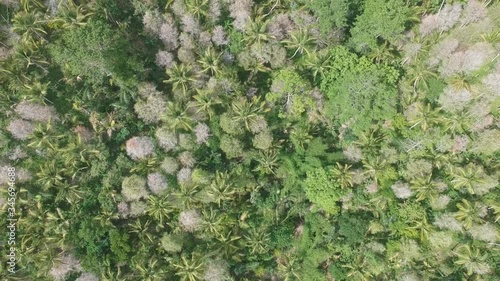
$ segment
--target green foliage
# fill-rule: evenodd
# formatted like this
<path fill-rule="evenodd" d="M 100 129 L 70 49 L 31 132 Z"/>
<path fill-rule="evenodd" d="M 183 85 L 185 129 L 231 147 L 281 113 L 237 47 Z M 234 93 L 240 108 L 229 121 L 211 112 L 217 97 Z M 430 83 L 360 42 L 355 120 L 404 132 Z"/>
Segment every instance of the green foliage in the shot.
<path fill-rule="evenodd" d="M 129 241 L 129 235 L 126 233 L 122 233 L 118 230 L 116 229 L 112 229 L 109 233 L 110 245 L 111 251 L 117 256 L 117 260 L 118 262 L 122 262 L 126 261 L 128 257 L 128 253 L 132 252 L 131 251 L 131 249 L 128 239 Z"/>
<path fill-rule="evenodd" d="M 409 19 L 409 9 L 406 5 L 403 0 L 369 0 L 364 2 L 363 13 L 357 17 L 354 26 L 351 30 L 351 45 L 359 52 L 366 53 L 377 48 L 380 42 L 386 41 L 393 44 L 401 35 L 406 28 L 406 24 Z"/>
<path fill-rule="evenodd" d="M 312 10 L 318 19 L 319 28 L 322 34 L 325 35 L 332 31 L 332 29 L 337 28 L 342 28 L 346 27 L 348 18 L 349 6 L 349 2 L 345 0 L 335 0 L 331 1 L 327 0 L 320 0 L 318 1 L 313 1 L 307 2 L 308 8 Z"/>
<path fill-rule="evenodd" d="M 351 53 L 346 49 L 341 46 L 332 50 L 332 63 L 335 67 L 328 73 L 326 78 L 321 82 L 321 88 L 325 93 L 328 99 L 325 104 L 327 115 L 339 124 L 344 124 L 355 133 L 358 134 L 362 131 L 369 129 L 373 123 L 380 122 L 392 119 L 395 115 L 397 111 L 397 89 L 396 85 L 399 75 L 397 70 L 392 67 L 384 65 L 378 65 L 371 62 L 365 57 L 358 58 L 355 54 Z"/>
<path fill-rule="evenodd" d="M 325 170 L 321 168 L 318 168 L 314 170 L 307 173 L 307 176 L 304 182 L 304 185 L 307 198 L 312 202 L 316 204 L 322 209 L 326 211 L 331 214 L 337 214 L 339 211 L 339 201 L 341 197 L 345 192 L 333 181 Z"/>
<path fill-rule="evenodd" d="M 497 280 L 499 275 L 498 226 L 500 215 L 498 184 L 500 139 L 497 120 L 500 115 L 498 45 L 500 3 L 473 1 L 370 0 L 230 1 L 195 0 L 177 1 L 13 1 L 2 1 L 0 37 L 0 124 L 0 209 L 8 211 L 0 219 L 0 227 L 6 229 L 13 204 L 11 182 L 15 181 L 16 254 L 19 273 L 10 276 L 6 255 L 0 256 L 2 280 L 223 280 Z"/>
<path fill-rule="evenodd" d="M 70 74 L 81 78 L 82 80 L 91 84 L 100 84 L 107 80 L 120 86 L 126 89 L 137 84 L 133 73 L 141 69 L 140 65 L 128 52 L 128 43 L 122 35 L 114 30 L 107 23 L 97 20 L 92 20 L 84 28 L 79 28 L 71 29 L 62 33 L 59 40 L 55 41 L 53 45 L 50 46 L 49 50 L 55 62 Z"/>

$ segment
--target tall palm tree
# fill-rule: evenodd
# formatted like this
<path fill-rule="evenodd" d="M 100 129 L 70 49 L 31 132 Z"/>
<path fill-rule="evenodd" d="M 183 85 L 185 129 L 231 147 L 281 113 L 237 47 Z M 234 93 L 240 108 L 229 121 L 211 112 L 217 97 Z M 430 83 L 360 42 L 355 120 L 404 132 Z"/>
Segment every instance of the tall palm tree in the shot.
<path fill-rule="evenodd" d="M 479 224 L 484 222 L 482 218 L 483 214 L 485 211 L 486 207 L 481 204 L 482 203 L 476 202 L 472 203 L 465 199 L 462 199 L 461 202 L 457 203 L 456 207 L 459 209 L 455 212 L 454 217 L 461 221 L 465 229 L 469 229 L 475 224 Z"/>
<path fill-rule="evenodd" d="M 259 230 L 256 228 L 251 228 L 245 236 L 244 234 L 245 246 L 251 250 L 249 251 L 251 255 L 258 254 L 262 254 L 268 252 L 269 242 L 270 240 L 269 233 L 265 231 Z"/>
<path fill-rule="evenodd" d="M 198 194 L 200 190 L 200 186 L 193 184 L 182 184 L 177 192 L 173 193 L 174 199 L 175 197 L 175 202 L 179 208 L 183 209 L 188 210 L 192 208 L 200 201 L 199 195 Z"/>
<path fill-rule="evenodd" d="M 21 40 L 25 43 L 38 45 L 45 40 L 44 36 L 48 34 L 43 26 L 44 22 L 43 17 L 41 13 L 29 12 L 25 12 L 21 11 L 14 15 L 12 22 L 12 30 L 17 33 L 21 35 Z"/>
<path fill-rule="evenodd" d="M 236 99 L 231 103 L 231 107 L 233 115 L 233 119 L 238 122 L 244 124 L 246 129 L 250 131 L 249 126 L 251 123 L 260 113 L 269 111 L 270 110 L 265 108 L 265 101 L 261 102 L 259 97 L 254 96 L 250 102 L 245 97 L 240 97 Z"/>
<path fill-rule="evenodd" d="M 148 261 L 144 261 L 139 263 L 135 263 L 135 269 L 137 270 L 140 280 L 149 281 L 158 281 L 165 280 L 165 276 L 166 276 L 165 272 L 158 262 L 157 258 L 151 257 Z"/>
<path fill-rule="evenodd" d="M 352 166 L 347 164 L 341 165 L 341 164 L 337 162 L 335 168 L 334 166 L 331 170 L 330 168 L 330 174 L 334 182 L 336 182 L 342 188 L 352 187 L 353 185 L 353 177 L 355 173 L 350 170 Z"/>
<path fill-rule="evenodd" d="M 306 28 L 302 28 L 290 34 L 290 38 L 283 40 L 282 42 L 286 47 L 294 52 L 292 58 L 298 54 L 302 55 L 306 54 L 307 55 L 311 54 L 315 47 L 316 41 L 309 33 Z"/>
<path fill-rule="evenodd" d="M 454 252 L 457 258 L 454 263 L 464 267 L 468 276 L 470 276 L 478 272 L 482 272 L 486 273 L 490 271 L 490 268 L 487 262 L 488 258 L 488 254 L 482 254 L 479 248 L 473 246 L 467 245 L 460 245 Z"/>
<path fill-rule="evenodd" d="M 148 199 L 148 204 L 146 209 L 146 213 L 156 220 L 161 224 L 162 224 L 165 219 L 169 218 L 170 213 L 173 212 L 172 204 L 171 203 L 167 196 L 163 196 L 159 197 L 155 196 L 149 196 Z"/>
<path fill-rule="evenodd" d="M 172 263 L 172 265 L 176 271 L 175 275 L 179 277 L 181 281 L 195 281 L 202 280 L 202 275 L 204 271 L 204 258 L 193 252 L 190 259 L 187 258 L 185 254 L 181 255 L 180 261 Z"/>
<path fill-rule="evenodd" d="M 203 232 L 207 232 L 215 236 L 220 236 L 223 231 L 224 231 L 226 226 L 230 225 L 230 221 L 227 216 L 227 214 L 222 214 L 216 210 L 210 207 L 210 209 L 206 209 L 202 211 L 203 220 L 202 225 Z"/>
<path fill-rule="evenodd" d="M 255 44 L 260 47 L 264 43 L 269 41 L 272 37 L 267 31 L 268 21 L 264 19 L 261 15 L 252 20 L 249 24 L 248 28 L 246 28 L 245 32 L 244 40 L 247 46 Z"/>
<path fill-rule="evenodd" d="M 206 195 L 210 196 L 213 201 L 217 203 L 220 208 L 222 201 L 228 201 L 233 200 L 236 193 L 234 183 L 229 174 L 217 171 L 215 177 L 210 185 Z"/>
<path fill-rule="evenodd" d="M 204 53 L 200 54 L 200 59 L 199 57 L 198 63 L 200 63 L 202 73 L 207 73 L 212 76 L 218 76 L 222 73 L 222 69 L 221 60 L 222 53 L 217 53 L 213 48 L 209 47 L 204 50 Z"/>
<path fill-rule="evenodd" d="M 464 189 L 471 194 L 475 194 L 474 187 L 476 185 L 484 182 L 484 180 L 481 173 L 478 172 L 478 167 L 471 163 L 464 167 L 450 167 L 450 173 L 452 177 L 451 182 L 454 188 L 459 190 Z"/>
<path fill-rule="evenodd" d="M 187 109 L 183 107 L 181 103 L 169 101 L 167 104 L 166 109 L 164 113 L 161 118 L 166 124 L 169 128 L 175 132 L 181 130 L 189 131 L 192 129 L 193 121 L 189 115 Z"/>
<path fill-rule="evenodd" d="M 439 109 L 433 109 L 429 103 L 424 105 L 423 103 L 417 103 L 416 106 L 416 111 L 414 115 L 407 118 L 412 128 L 419 126 L 424 132 L 430 127 L 434 125 L 440 124 L 442 122 L 442 118 Z"/>
<path fill-rule="evenodd" d="M 304 67 L 312 72 L 314 81 L 325 78 L 327 72 L 332 68 L 330 58 L 331 60 L 331 56 L 328 51 L 329 50 L 324 49 L 317 52 L 312 52 L 305 57 L 303 63 Z"/>
<path fill-rule="evenodd" d="M 432 174 L 425 178 L 418 178 L 410 182 L 411 184 L 411 189 L 416 193 L 416 197 L 417 201 L 421 201 L 426 199 L 430 199 L 431 200 L 435 198 L 438 193 L 437 187 L 438 187 L 437 183 L 432 180 Z"/>
<path fill-rule="evenodd" d="M 162 81 L 168 84 L 172 84 L 173 90 L 181 90 L 184 95 L 189 89 L 190 84 L 196 81 L 197 76 L 193 71 L 191 67 L 185 64 L 175 64 L 173 68 L 167 69 L 166 72 L 169 77 L 169 79 Z"/>
<path fill-rule="evenodd" d="M 197 114 L 203 114 L 203 116 L 208 116 L 208 119 L 211 120 L 215 113 L 214 107 L 223 103 L 217 94 L 213 92 L 205 90 L 196 89 L 197 93 L 193 96 L 194 100 L 188 103 L 188 108 L 193 108 Z"/>
<path fill-rule="evenodd" d="M 267 151 L 259 151 L 257 156 L 253 159 L 258 163 L 256 167 L 255 167 L 253 171 L 259 172 L 265 175 L 276 175 L 276 169 L 278 168 L 279 162 L 276 150 L 271 150 Z"/>

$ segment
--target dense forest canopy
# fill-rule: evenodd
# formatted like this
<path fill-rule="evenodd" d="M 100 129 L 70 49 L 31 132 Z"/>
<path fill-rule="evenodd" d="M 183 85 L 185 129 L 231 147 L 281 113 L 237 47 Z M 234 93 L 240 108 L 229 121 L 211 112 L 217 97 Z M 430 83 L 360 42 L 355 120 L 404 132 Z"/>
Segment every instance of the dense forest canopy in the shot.
<path fill-rule="evenodd" d="M 222 281 L 227 280 L 312 281 L 357 280 L 498 280 L 500 273 L 500 191 L 500 2 L 491 0 L 23 0 L 0 0 L 0 176 L 1 280 L 79 281 L 120 280 Z"/>

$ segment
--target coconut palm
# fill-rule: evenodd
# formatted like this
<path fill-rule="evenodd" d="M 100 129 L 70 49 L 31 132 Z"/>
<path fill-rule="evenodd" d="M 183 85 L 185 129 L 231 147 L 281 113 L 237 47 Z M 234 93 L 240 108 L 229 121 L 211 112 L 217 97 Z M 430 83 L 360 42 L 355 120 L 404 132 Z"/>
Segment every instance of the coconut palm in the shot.
<path fill-rule="evenodd" d="M 313 80 L 316 81 L 319 79 L 324 79 L 328 71 L 332 68 L 330 58 L 331 60 L 331 56 L 328 51 L 329 50 L 324 49 L 317 52 L 312 52 L 305 57 L 303 63 L 304 67 L 310 71 L 311 71 L 313 76 Z"/>
<path fill-rule="evenodd" d="M 140 220 L 142 219 L 138 219 L 134 221 L 127 224 L 130 233 L 134 233 L 139 236 L 138 237 L 140 241 L 146 241 L 146 237 L 150 242 L 153 242 L 152 235 L 151 237 L 150 231 L 150 227 L 151 221 L 148 219 L 144 221 Z"/>
<path fill-rule="evenodd" d="M 337 162 L 335 167 L 331 168 L 330 171 L 331 178 L 342 188 L 352 187 L 353 185 L 353 177 L 355 173 L 350 170 L 352 166 L 347 164 L 341 165 L 341 164 Z"/>
<path fill-rule="evenodd" d="M 215 113 L 214 107 L 223 103 L 216 93 L 210 91 L 197 89 L 196 88 L 197 94 L 193 96 L 194 100 L 188 103 L 188 108 L 193 108 L 196 114 L 203 114 L 204 118 L 206 115 L 210 121 Z"/>
<path fill-rule="evenodd" d="M 207 13 L 209 10 L 209 0 L 189 0 L 185 1 L 186 8 L 189 13 L 190 14 L 194 16 L 199 20 L 203 19 L 207 17 Z"/>
<path fill-rule="evenodd" d="M 193 72 L 191 67 L 185 64 L 175 64 L 174 67 L 167 69 L 166 72 L 169 77 L 169 79 L 162 81 L 168 84 L 172 84 L 173 90 L 181 90 L 184 95 L 189 89 L 190 84 L 196 81 L 197 75 Z"/>
<path fill-rule="evenodd" d="M 270 241 L 269 233 L 265 231 L 259 230 L 255 228 L 251 228 L 248 232 L 245 236 L 244 234 L 245 246 L 251 250 L 249 251 L 251 255 L 258 254 L 262 254 L 268 252 L 269 241 Z"/>
<path fill-rule="evenodd" d="M 181 255 L 180 261 L 172 263 L 172 265 L 176 271 L 175 275 L 179 276 L 181 281 L 195 281 L 202 280 L 202 275 L 204 271 L 204 262 L 203 258 L 195 253 L 192 253 L 190 259 L 187 258 L 185 254 Z"/>
<path fill-rule="evenodd" d="M 482 254 L 479 248 L 473 246 L 467 245 L 460 245 L 454 252 L 457 258 L 454 263 L 464 267 L 466 271 L 467 275 L 471 276 L 475 273 L 481 274 L 485 274 L 490 272 L 490 268 L 487 262 L 488 258 L 488 254 Z"/>
<path fill-rule="evenodd" d="M 267 31 L 268 21 L 263 18 L 262 16 L 258 16 L 251 21 L 245 31 L 244 41 L 248 47 L 249 46 L 256 43 L 259 48 L 262 44 L 269 41 L 272 37 Z"/>
<path fill-rule="evenodd" d="M 165 219 L 169 218 L 170 213 L 173 212 L 173 209 L 170 201 L 167 196 L 155 197 L 157 196 L 149 196 L 148 199 L 148 204 L 146 209 L 146 213 L 159 222 L 160 224 L 161 225 Z"/>
<path fill-rule="evenodd" d="M 168 101 L 167 104 L 166 109 L 164 113 L 160 119 L 165 122 L 168 128 L 175 132 L 181 130 L 190 131 L 192 128 L 193 122 L 192 118 L 188 114 L 187 109 L 183 107 L 181 103 Z"/>
<path fill-rule="evenodd" d="M 482 173 L 477 172 L 481 170 L 474 164 L 471 163 L 464 167 L 450 167 L 450 174 L 452 178 L 451 182 L 453 187 L 454 188 L 460 190 L 464 189 L 471 194 L 475 194 L 474 187 L 478 184 L 483 183 L 484 181 Z"/>
<path fill-rule="evenodd" d="M 446 116 L 443 117 L 443 123 L 445 131 L 448 132 L 452 133 L 454 135 L 459 134 L 463 134 L 467 132 L 468 132 L 471 127 L 472 120 L 472 116 L 469 112 L 465 111 L 462 111 L 457 113 Z"/>
<path fill-rule="evenodd" d="M 249 126 L 251 123 L 260 113 L 269 111 L 270 110 L 265 108 L 265 101 L 260 102 L 260 98 L 254 96 L 250 102 L 246 98 L 242 97 L 237 98 L 231 103 L 231 107 L 233 115 L 233 119 L 238 122 L 244 124 L 246 129 L 250 131 Z"/>
<path fill-rule="evenodd" d="M 217 171 L 214 179 L 210 185 L 206 193 L 210 196 L 213 201 L 217 203 L 220 208 L 221 202 L 226 201 L 234 200 L 234 196 L 236 193 L 235 187 L 233 181 L 228 173 L 224 173 Z"/>
<path fill-rule="evenodd" d="M 437 188 L 438 184 L 434 181 L 432 179 L 432 174 L 425 178 L 418 178 L 410 182 L 411 186 L 411 189 L 415 192 L 417 201 L 421 201 L 427 199 L 431 200 L 435 198 L 437 196 L 438 192 Z"/>
<path fill-rule="evenodd" d="M 382 158 L 379 156 L 373 158 L 371 157 L 366 160 L 363 161 L 363 166 L 365 170 L 364 173 L 372 177 L 375 182 L 378 183 L 381 175 L 383 175 L 386 170 L 387 164 L 386 160 Z"/>
<path fill-rule="evenodd" d="M 135 263 L 135 269 L 137 270 L 140 280 L 149 281 L 156 281 L 165 280 L 165 272 L 159 264 L 157 259 L 152 257 L 148 261 L 137 263 Z"/>
<path fill-rule="evenodd" d="M 276 172 L 275 172 L 278 167 L 279 163 L 276 150 L 271 150 L 267 151 L 259 151 L 257 156 L 253 159 L 258 163 L 256 167 L 252 170 L 261 173 L 265 175 L 276 175 Z"/>
<path fill-rule="evenodd" d="M 414 116 L 407 117 L 412 129 L 418 125 L 424 132 L 430 127 L 434 125 L 440 124 L 442 122 L 442 118 L 439 109 L 433 109 L 430 104 L 417 103 L 416 107 L 416 111 Z"/>
<path fill-rule="evenodd" d="M 462 199 L 461 202 L 457 203 L 456 207 L 459 209 L 455 212 L 454 217 L 461 221 L 465 229 L 469 229 L 475 224 L 480 224 L 484 222 L 482 217 L 486 211 L 486 207 L 481 204 L 482 203 L 476 202 L 472 203 L 465 199 Z"/>
<path fill-rule="evenodd" d="M 291 33 L 289 38 L 282 41 L 288 49 L 294 51 L 292 58 L 298 54 L 302 55 L 306 54 L 307 55 L 311 54 L 315 47 L 316 41 L 309 33 L 306 28 L 303 28 Z"/>
<path fill-rule="evenodd" d="M 188 210 L 192 208 L 200 201 L 198 197 L 199 196 L 198 194 L 200 190 L 200 186 L 193 184 L 182 184 L 177 192 L 173 193 L 174 198 L 177 206 L 183 209 Z"/>
<path fill-rule="evenodd" d="M 64 5 L 60 5 L 57 16 L 52 19 L 51 23 L 59 26 L 64 29 L 68 29 L 80 27 L 85 25 L 87 20 L 90 16 L 95 13 L 88 11 L 88 9 L 85 5 L 79 4 L 81 5 L 76 5 L 73 0 L 68 0 Z"/>
<path fill-rule="evenodd" d="M 231 259 L 236 261 L 240 260 L 240 255 L 236 253 L 240 250 L 239 241 L 241 238 L 241 236 L 235 235 L 233 234 L 232 229 L 216 237 L 216 241 L 213 245 L 213 251 L 221 256 L 226 259 Z"/>
<path fill-rule="evenodd" d="M 217 76 L 221 75 L 222 71 L 221 59 L 222 53 L 218 53 L 212 48 L 210 47 L 205 49 L 203 53 L 199 55 L 200 57 L 198 61 L 201 67 L 201 71 L 202 73 L 206 73 L 212 76 Z"/>
<path fill-rule="evenodd" d="M 226 225 L 229 225 L 228 219 L 226 214 L 221 214 L 216 210 L 212 208 L 208 209 L 206 209 L 202 211 L 203 220 L 202 224 L 202 228 L 204 232 L 207 232 L 215 236 L 220 236 L 221 234 L 224 230 Z"/>
<path fill-rule="evenodd" d="M 30 12 L 22 12 L 22 11 L 15 14 L 12 20 L 12 31 L 13 31 L 21 35 L 21 39 L 23 43 L 39 45 L 44 39 L 45 41 L 44 37 L 47 33 L 43 27 L 44 21 L 42 18 L 43 17 L 40 13 Z"/>

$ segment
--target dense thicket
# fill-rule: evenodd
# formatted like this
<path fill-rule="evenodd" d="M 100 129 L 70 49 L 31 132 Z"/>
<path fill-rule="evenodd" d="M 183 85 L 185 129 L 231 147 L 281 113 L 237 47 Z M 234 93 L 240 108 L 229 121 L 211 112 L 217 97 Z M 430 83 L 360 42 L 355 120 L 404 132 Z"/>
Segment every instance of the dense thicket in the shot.
<path fill-rule="evenodd" d="M 119 1 L 93 0 L 0 0 L 0 145 L 0 208 L 8 210 L 8 167 L 16 168 L 17 273 L 9 274 L 3 234 L 0 276 L 9 280 L 189 280 L 306 280 L 498 280 L 500 264 L 499 229 L 500 121 L 500 5 L 497 1 L 309 0 L 145 0 Z M 2 211 L 0 229 L 7 229 L 7 216 Z"/>

